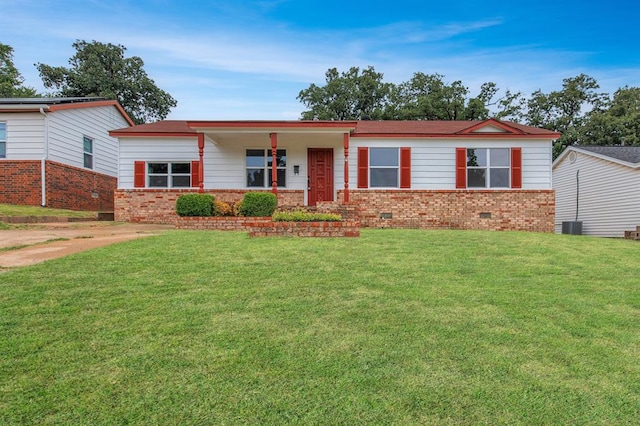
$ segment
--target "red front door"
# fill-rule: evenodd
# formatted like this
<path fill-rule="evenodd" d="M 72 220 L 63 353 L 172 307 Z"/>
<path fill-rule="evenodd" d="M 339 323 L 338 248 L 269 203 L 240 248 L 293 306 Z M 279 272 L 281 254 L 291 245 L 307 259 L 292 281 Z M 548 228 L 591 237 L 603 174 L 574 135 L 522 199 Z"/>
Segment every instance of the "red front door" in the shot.
<path fill-rule="evenodd" d="M 334 192 L 333 175 L 333 148 L 308 148 L 308 206 L 314 206 L 321 201 L 333 201 Z"/>

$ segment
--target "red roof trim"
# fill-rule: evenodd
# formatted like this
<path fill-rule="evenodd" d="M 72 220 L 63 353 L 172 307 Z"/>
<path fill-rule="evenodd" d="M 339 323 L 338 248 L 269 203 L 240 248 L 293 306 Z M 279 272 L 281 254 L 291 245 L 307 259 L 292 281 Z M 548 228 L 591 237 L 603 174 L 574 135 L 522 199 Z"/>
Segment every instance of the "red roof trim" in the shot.
<path fill-rule="evenodd" d="M 476 124 L 472 126 L 461 131 L 457 132 L 457 134 L 467 134 L 472 133 L 484 127 L 491 126 L 499 128 L 510 134 L 525 134 L 525 132 L 521 130 L 492 118 Z M 487 133 L 496 135 L 495 133 L 487 132 Z"/>
<path fill-rule="evenodd" d="M 425 138 L 456 139 L 463 138 L 467 139 L 471 138 L 484 139 L 510 139 L 514 138 L 521 139 L 549 139 L 558 138 L 562 135 L 558 133 L 536 134 L 529 134 L 489 133 L 452 134 L 441 133 L 437 134 L 402 133 L 357 133 L 350 136 L 352 138 Z"/>
<path fill-rule="evenodd" d="M 179 132 L 133 132 L 121 131 L 115 130 L 117 131 L 110 131 L 109 134 L 110 136 L 123 137 L 165 137 L 169 138 L 174 137 L 193 137 L 197 138 L 198 134 L 194 132 L 193 133 Z"/>
<path fill-rule="evenodd" d="M 136 125 L 118 102 L 114 100 L 104 100 L 106 101 L 83 102 L 64 104 L 52 105 L 48 107 L 49 111 L 53 112 L 61 110 L 74 109 L 94 107 L 109 106 L 114 106 L 120 113 L 130 126 Z"/>
<path fill-rule="evenodd" d="M 231 128 L 235 129 L 254 128 L 328 128 L 345 129 L 343 128 L 356 129 L 357 121 L 187 121 L 187 126 L 194 128 Z"/>

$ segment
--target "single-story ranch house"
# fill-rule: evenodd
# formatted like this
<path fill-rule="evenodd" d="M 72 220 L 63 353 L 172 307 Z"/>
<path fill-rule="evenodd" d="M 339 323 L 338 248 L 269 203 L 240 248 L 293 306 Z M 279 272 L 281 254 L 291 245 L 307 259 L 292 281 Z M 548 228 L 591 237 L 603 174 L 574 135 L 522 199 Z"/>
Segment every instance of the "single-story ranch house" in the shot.
<path fill-rule="evenodd" d="M 561 135 L 548 130 L 490 119 L 482 121 L 164 121 L 115 130 L 109 133 L 119 139 L 118 189 L 115 194 L 115 219 L 123 221 L 172 223 L 175 219 L 175 202 L 179 194 L 196 191 L 210 193 L 225 202 L 239 201 L 247 191 L 271 191 L 277 194 L 279 206 L 316 206 L 320 208 L 348 206 L 364 227 L 396 227 L 517 230 L 553 232 L 555 203 L 552 187 L 552 141 Z"/>
<path fill-rule="evenodd" d="M 0 203 L 7 203 L 93 211 L 113 211 L 113 194 L 117 184 L 118 144 L 116 139 L 107 133 L 111 130 L 133 125 L 131 119 L 116 101 L 99 98 L 0 98 Z"/>

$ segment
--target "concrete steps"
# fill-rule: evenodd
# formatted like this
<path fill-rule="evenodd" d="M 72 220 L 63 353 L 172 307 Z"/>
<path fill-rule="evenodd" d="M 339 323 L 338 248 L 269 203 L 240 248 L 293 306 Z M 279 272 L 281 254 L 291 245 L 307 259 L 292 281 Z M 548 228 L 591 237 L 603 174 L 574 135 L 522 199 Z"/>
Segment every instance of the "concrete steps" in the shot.
<path fill-rule="evenodd" d="M 637 226 L 635 231 L 625 231 L 624 236 L 625 239 L 638 240 L 640 240 L 640 226 Z"/>

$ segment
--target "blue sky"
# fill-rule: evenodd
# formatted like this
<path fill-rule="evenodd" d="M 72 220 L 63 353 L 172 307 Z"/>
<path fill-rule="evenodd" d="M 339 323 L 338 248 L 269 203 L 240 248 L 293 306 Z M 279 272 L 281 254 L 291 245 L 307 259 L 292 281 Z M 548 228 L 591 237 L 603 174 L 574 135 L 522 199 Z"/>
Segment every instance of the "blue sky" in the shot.
<path fill-rule="evenodd" d="M 304 107 L 295 97 L 312 83 L 323 84 L 325 71 L 333 66 L 344 72 L 351 66 L 366 67 L 370 65 L 383 74 L 386 82 L 400 83 L 409 79 L 416 72 L 443 74 L 447 82 L 461 80 L 475 95 L 483 82 L 494 81 L 499 88 L 522 92 L 527 96 L 538 88 L 545 92 L 561 89 L 562 79 L 584 73 L 596 78 L 603 91 L 611 93 L 624 85 L 640 87 L 640 26 L 635 22 L 640 6 L 633 1 L 565 1 L 489 2 L 467 1 L 343 1 L 257 0 L 253 1 L 91 0 L 0 0 L 0 42 L 14 47 L 14 61 L 30 87 L 45 90 L 33 64 L 39 62 L 55 66 L 66 66 L 74 51 L 71 45 L 76 39 L 126 45 L 128 56 L 139 56 L 145 61 L 145 70 L 156 83 L 179 101 L 168 119 L 298 119 Z"/>

